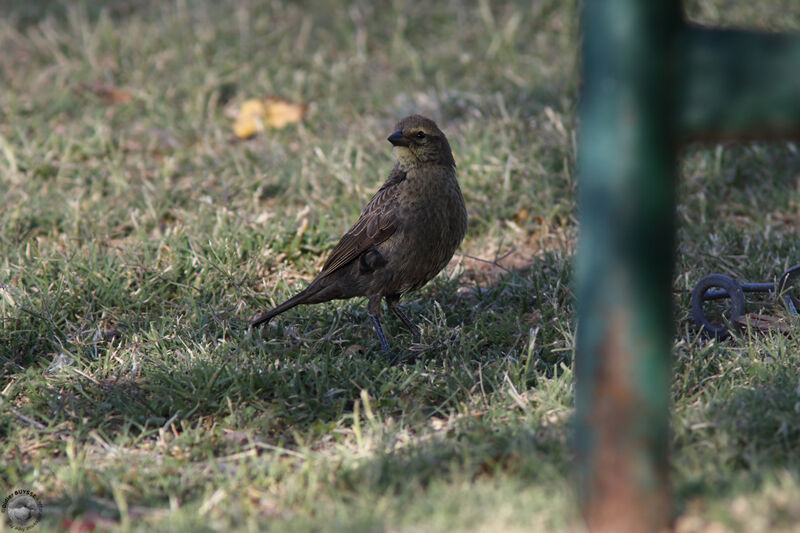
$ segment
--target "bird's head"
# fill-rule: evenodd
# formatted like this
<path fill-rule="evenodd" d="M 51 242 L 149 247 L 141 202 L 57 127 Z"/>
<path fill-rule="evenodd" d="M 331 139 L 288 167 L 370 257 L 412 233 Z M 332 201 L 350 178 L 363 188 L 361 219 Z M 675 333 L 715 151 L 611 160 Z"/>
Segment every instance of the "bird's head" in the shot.
<path fill-rule="evenodd" d="M 395 127 L 395 132 L 388 137 L 388 141 L 395 147 L 395 153 L 401 165 L 407 169 L 422 164 L 438 164 L 456 167 L 450 146 L 444 134 L 438 127 L 434 121 L 420 115 L 411 115 L 400 120 Z"/>

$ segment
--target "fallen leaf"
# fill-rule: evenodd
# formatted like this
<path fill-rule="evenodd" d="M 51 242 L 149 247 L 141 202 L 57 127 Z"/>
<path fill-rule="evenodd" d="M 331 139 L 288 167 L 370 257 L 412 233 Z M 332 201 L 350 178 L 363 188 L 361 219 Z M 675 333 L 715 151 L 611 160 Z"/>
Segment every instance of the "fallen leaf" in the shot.
<path fill-rule="evenodd" d="M 308 106 L 289 102 L 280 98 L 268 97 L 263 100 L 255 99 L 250 99 L 243 102 L 232 127 L 236 136 L 242 139 L 249 138 L 268 127 L 280 129 L 291 123 L 300 122 Z"/>
<path fill-rule="evenodd" d="M 778 317 L 763 314 L 753 313 L 747 313 L 747 314 L 734 318 L 733 321 L 736 325 L 745 330 L 749 329 L 753 331 L 763 332 L 770 331 L 777 331 L 781 333 L 788 333 L 792 331 L 791 325 L 787 323 L 785 319 Z"/>
<path fill-rule="evenodd" d="M 233 127 L 234 132 L 238 138 L 245 139 L 250 137 L 264 129 L 263 119 L 265 114 L 265 108 L 262 100 L 251 99 L 244 102 L 242 105 Z"/>
<path fill-rule="evenodd" d="M 530 218 L 530 214 L 526 208 L 522 208 L 516 213 L 510 217 L 518 224 L 522 224 Z"/>
<path fill-rule="evenodd" d="M 280 129 L 291 123 L 299 122 L 303 117 L 307 108 L 306 105 L 295 104 L 279 98 L 265 98 L 266 114 L 266 122 L 271 126 Z"/>
<path fill-rule="evenodd" d="M 116 87 L 108 84 L 96 83 L 91 84 L 87 83 L 83 83 L 79 86 L 82 90 L 91 92 L 103 100 L 108 104 L 115 104 L 126 103 L 132 100 L 132 95 L 129 90 Z"/>

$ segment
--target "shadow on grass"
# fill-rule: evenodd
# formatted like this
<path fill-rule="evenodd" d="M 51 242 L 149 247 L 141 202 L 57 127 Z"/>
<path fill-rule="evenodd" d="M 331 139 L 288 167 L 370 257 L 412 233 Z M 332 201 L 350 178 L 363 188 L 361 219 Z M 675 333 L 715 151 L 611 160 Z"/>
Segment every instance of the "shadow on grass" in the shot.
<path fill-rule="evenodd" d="M 374 530 L 375 525 L 412 521 L 430 505 L 426 494 L 433 485 L 451 484 L 455 487 L 471 487 L 476 483 L 497 479 L 518 487 L 534 484 L 548 488 L 560 508 L 572 499 L 564 494 L 571 491 L 570 457 L 567 439 L 571 425 L 571 416 L 544 417 L 534 411 L 522 412 L 511 408 L 482 414 L 450 417 L 417 429 L 422 437 L 409 440 L 394 428 L 381 423 L 370 430 L 368 418 L 362 419 L 364 434 L 364 452 L 359 456 L 349 453 L 331 461 L 327 449 L 304 450 L 305 459 L 291 467 L 295 476 L 326 481 L 313 498 L 329 505 L 353 505 L 352 516 L 337 519 L 345 524 L 367 522 L 367 530 Z M 50 504 L 68 517 L 94 513 L 116 522 L 122 517 L 112 495 L 85 486 Z M 233 469 L 245 470 L 252 480 L 248 484 L 257 487 L 265 483 L 262 476 L 268 477 L 267 485 L 283 482 L 285 473 L 274 463 L 279 459 L 275 452 L 261 448 L 249 448 L 257 453 L 243 455 Z M 167 507 L 167 496 L 196 501 L 203 498 L 201 487 L 160 487 L 131 503 L 128 512 L 152 517 Z M 208 474 L 204 482 L 224 486 L 226 474 L 222 458 L 206 459 Z M 300 502 L 297 510 L 286 501 L 283 516 L 301 522 L 314 516 L 314 504 Z M 490 519 L 489 509 L 462 509 L 463 501 L 449 501 L 446 497 L 436 505 L 450 506 L 457 524 L 463 513 L 483 513 L 482 521 Z M 381 501 L 385 507 L 387 500 L 394 503 L 382 511 L 372 506 Z M 294 477 L 286 481 L 291 485 L 304 485 Z M 156 477 L 155 483 L 166 483 L 163 479 Z"/>
<path fill-rule="evenodd" d="M 357 404 L 368 393 L 373 413 L 382 421 L 393 420 L 412 434 L 401 447 L 392 442 L 391 429 L 373 430 L 380 434 L 373 454 L 339 468 L 337 459 L 319 468 L 333 468 L 324 491 L 342 499 L 364 490 L 391 495 L 456 476 L 471 481 L 506 474 L 525 480 L 562 479 L 568 469 L 566 438 L 568 424 L 564 419 L 548 420 L 539 413 L 519 415 L 506 395 L 508 388 L 523 392 L 539 387 L 571 353 L 562 337 L 546 325 L 557 322 L 570 300 L 567 262 L 549 257 L 491 276 L 447 280 L 441 277 L 406 301 L 405 308 L 423 327 L 425 344 L 411 347 L 409 334 L 393 316 L 387 316 L 387 331 L 399 333 L 391 342 L 395 347 L 420 354 L 412 363 L 387 366 L 360 301 L 308 307 L 283 317 L 264 337 L 245 333 L 242 314 L 214 315 L 212 302 L 192 309 L 190 321 L 170 330 L 169 324 L 186 321 L 164 317 L 148 331 L 137 313 L 139 328 L 126 330 L 124 318 L 116 336 L 70 350 L 78 355 L 60 365 L 33 352 L 25 356 L 25 370 L 17 375 L 24 388 L 17 396 L 26 400 L 15 412 L 15 435 L 39 442 L 47 432 L 51 465 L 66 463 L 70 441 L 92 449 L 85 465 L 78 460 L 80 476 L 52 507 L 72 517 L 94 512 L 118 521 L 120 514 L 109 480 L 136 477 L 132 485 L 158 487 L 131 497 L 131 506 L 163 510 L 168 494 L 189 502 L 203 498 L 202 482 L 180 489 L 180 477 L 163 472 L 197 469 L 231 455 L 253 453 L 252 475 L 274 480 L 268 456 L 275 447 L 300 454 L 309 446 L 326 446 L 352 433 Z M 465 411 L 482 415 L 457 420 L 452 427 L 430 431 L 431 421 L 447 419 Z M 88 465 L 102 459 L 106 449 L 111 456 L 102 479 L 93 481 Z M 17 339 L 30 349 L 33 331 Z M 131 455 L 129 460 L 113 459 L 113 449 Z M 200 477 L 216 475 L 224 486 L 226 472 L 222 469 Z M 565 282 L 554 287 L 547 281 L 556 275 Z M 430 433 L 425 439 L 416 439 L 416 430 Z M 37 431 L 19 429 L 32 421 Z M 13 453 L 26 455 L 24 443 Z M 364 351 L 347 349 L 358 344 Z M 559 402 L 570 393 L 559 393 Z"/>
<path fill-rule="evenodd" d="M 8 362 L 26 367 L 29 379 L 25 416 L 71 422 L 77 437 L 99 428 L 109 437 L 118 432 L 147 432 L 163 425 L 204 416 L 232 416 L 244 405 L 270 414 L 270 433 L 280 426 L 295 432 L 335 420 L 349 411 L 364 389 L 377 399 L 377 408 L 392 416 L 403 415 L 411 408 L 424 417 L 467 401 L 478 385 L 486 395 L 502 387 L 507 372 L 518 374 L 517 386 L 526 391 L 538 378 L 551 376 L 561 364 L 570 362 L 571 350 L 561 332 L 549 328 L 562 318 L 562 310 L 570 304 L 567 261 L 547 259 L 488 277 L 470 276 L 470 285 L 440 278 L 405 302 L 405 310 L 424 328 L 424 344 L 414 346 L 403 325 L 391 315 L 386 316 L 386 329 L 396 350 L 410 358 L 408 363 L 390 367 L 379 347 L 362 305 L 358 301 L 321 306 L 308 306 L 279 319 L 263 333 L 248 333 L 243 317 L 199 313 L 192 324 L 173 331 L 117 331 L 114 337 L 72 349 L 73 356 L 50 352 L 45 360 L 31 352 L 33 329 L 17 339 L 28 355 Z M 555 289 L 550 284 L 554 275 L 560 278 Z M 55 359 L 66 356 L 63 366 Z"/>
<path fill-rule="evenodd" d="M 390 442 L 377 446 L 386 449 L 385 453 L 376 454 L 370 459 L 343 469 L 337 476 L 337 488 L 352 492 L 403 492 L 410 484 L 423 488 L 433 481 L 454 476 L 471 481 L 504 473 L 512 473 L 527 482 L 550 481 L 554 478 L 567 478 L 570 474 L 570 456 L 567 442 L 572 416 L 561 418 L 554 424 L 541 417 L 537 420 L 514 417 L 489 421 L 468 417 L 459 420 L 425 441 L 393 448 Z"/>

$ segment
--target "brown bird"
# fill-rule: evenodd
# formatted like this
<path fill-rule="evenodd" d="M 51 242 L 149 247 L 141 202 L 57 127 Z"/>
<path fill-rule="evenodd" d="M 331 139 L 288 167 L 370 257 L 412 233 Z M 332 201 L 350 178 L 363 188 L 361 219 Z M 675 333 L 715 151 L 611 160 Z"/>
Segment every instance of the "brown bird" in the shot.
<path fill-rule="evenodd" d="M 397 161 L 387 180 L 366 206 L 357 222 L 342 238 L 330 254 L 321 271 L 306 289 L 254 320 L 251 327 L 262 325 L 275 316 L 300 304 L 312 304 L 361 296 L 368 297 L 368 312 L 384 352 L 389 353 L 390 349 L 381 324 L 381 300 L 385 297 L 388 307 L 409 329 L 415 342 L 420 342 L 420 330 L 398 307 L 399 297 L 423 286 L 445 267 L 463 238 L 467 228 L 467 212 L 455 172 L 455 162 L 447 139 L 434 121 L 419 115 L 413 115 L 400 120 L 387 140 L 393 145 Z"/>

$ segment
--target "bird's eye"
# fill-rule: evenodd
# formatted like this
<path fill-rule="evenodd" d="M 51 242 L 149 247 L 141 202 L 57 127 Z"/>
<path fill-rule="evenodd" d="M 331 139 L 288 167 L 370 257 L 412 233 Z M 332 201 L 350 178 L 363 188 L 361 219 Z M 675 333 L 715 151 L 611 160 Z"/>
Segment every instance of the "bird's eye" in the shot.
<path fill-rule="evenodd" d="M 422 139 L 425 138 L 426 135 L 425 134 L 423 131 L 418 131 L 420 132 L 417 132 L 416 136 L 418 139 Z"/>

